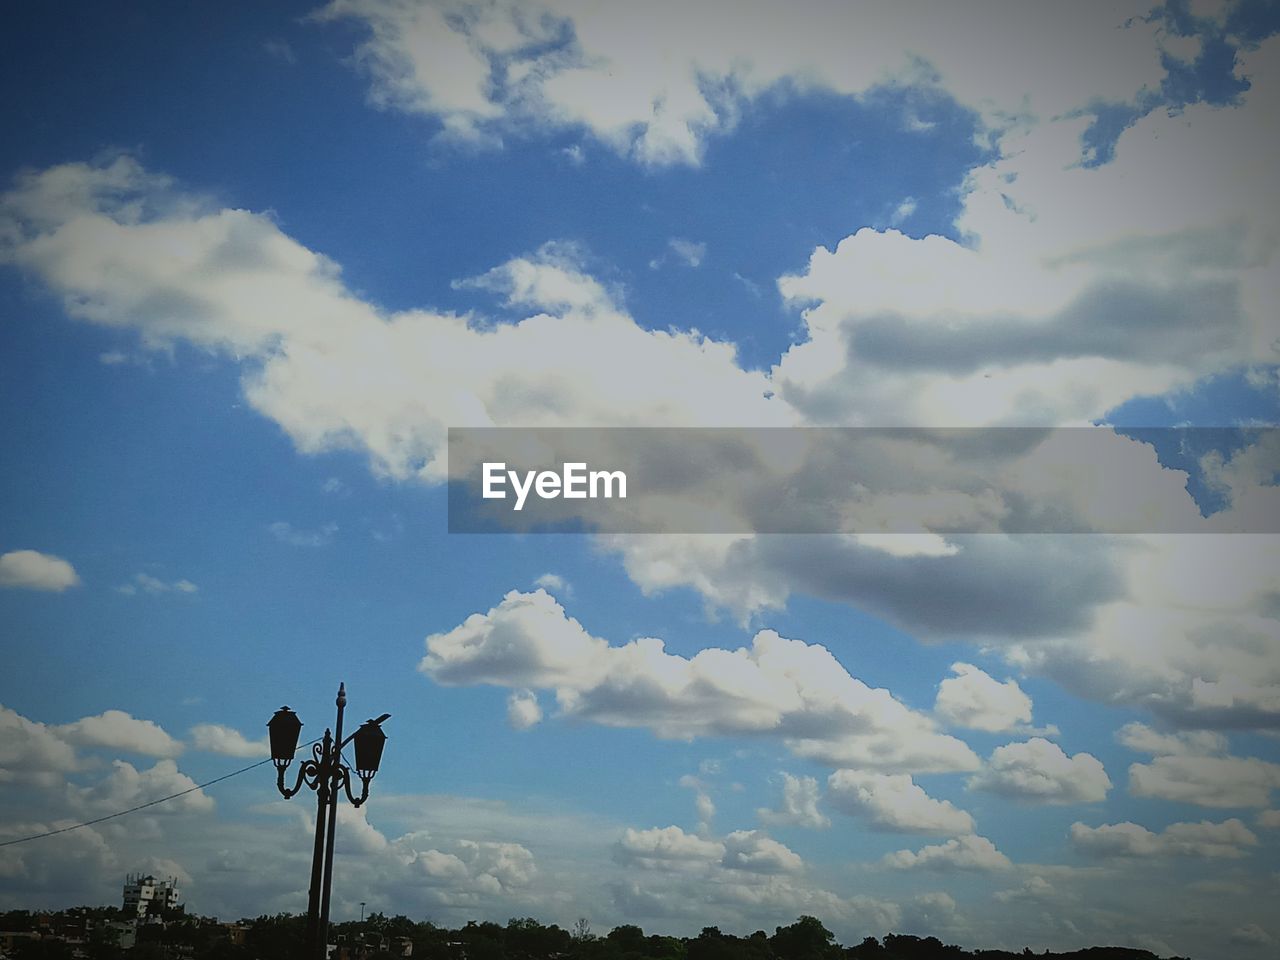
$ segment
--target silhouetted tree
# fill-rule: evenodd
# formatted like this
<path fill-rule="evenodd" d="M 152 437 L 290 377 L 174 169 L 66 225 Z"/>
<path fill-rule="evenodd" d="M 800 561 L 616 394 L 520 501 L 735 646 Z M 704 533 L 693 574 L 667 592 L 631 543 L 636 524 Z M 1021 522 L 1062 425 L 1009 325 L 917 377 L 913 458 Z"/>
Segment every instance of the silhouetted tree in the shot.
<path fill-rule="evenodd" d="M 798 918 L 796 922 L 786 927 L 777 927 L 774 936 L 768 940 L 775 955 L 782 960 L 824 960 L 835 957 L 844 951 L 834 943 L 834 934 L 829 930 L 815 917 L 806 915 Z"/>
<path fill-rule="evenodd" d="M 306 917 L 282 913 L 272 916 L 262 916 L 255 919 L 246 932 L 245 944 L 251 956 L 259 960 L 290 960 L 301 955 L 304 948 Z"/>
<path fill-rule="evenodd" d="M 885 956 L 884 948 L 875 937 L 868 936 L 858 945 L 847 949 L 846 956 L 852 960 L 882 960 Z"/>

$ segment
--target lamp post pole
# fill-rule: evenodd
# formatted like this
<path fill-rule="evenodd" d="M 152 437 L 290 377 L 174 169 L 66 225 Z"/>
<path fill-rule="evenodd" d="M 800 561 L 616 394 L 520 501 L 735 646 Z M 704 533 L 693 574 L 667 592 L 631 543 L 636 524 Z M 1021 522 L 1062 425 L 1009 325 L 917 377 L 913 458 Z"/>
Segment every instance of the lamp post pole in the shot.
<path fill-rule="evenodd" d="M 293 788 L 285 786 L 285 772 L 294 758 L 302 723 L 288 706 L 277 711 L 268 724 L 273 762 L 277 769 L 277 789 L 286 800 L 299 792 L 304 784 L 317 793 L 317 811 L 309 899 L 305 954 L 306 960 L 324 960 L 326 954 L 338 797 L 344 791 L 353 806 L 359 807 L 368 799 L 369 785 L 378 769 L 386 738 L 380 726 L 390 715 L 386 714 L 366 722 L 353 734 L 343 740 L 343 722 L 346 703 L 345 684 L 340 684 L 336 701 L 337 713 L 333 733 L 328 728 L 319 742 L 312 744 L 311 757 L 301 762 Z M 353 768 L 342 763 L 342 750 L 349 743 L 354 743 L 355 758 L 354 769 L 362 784 L 360 796 L 353 795 L 350 775 Z"/>

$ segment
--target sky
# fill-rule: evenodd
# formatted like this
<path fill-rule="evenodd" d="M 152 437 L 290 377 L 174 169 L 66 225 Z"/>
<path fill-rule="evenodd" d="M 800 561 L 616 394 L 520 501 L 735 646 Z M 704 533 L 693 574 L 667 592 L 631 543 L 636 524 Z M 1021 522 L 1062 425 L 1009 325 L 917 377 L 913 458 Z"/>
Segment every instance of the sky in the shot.
<path fill-rule="evenodd" d="M 375 910 L 448 924 L 519 917 L 689 935 L 709 925 L 744 934 L 815 914 L 845 943 L 899 931 L 980 947 L 1067 949 L 1110 943 L 1199 958 L 1275 956 L 1280 930 L 1280 541 L 1274 531 L 1280 444 L 1264 430 L 1224 450 L 1161 449 L 1141 427 L 1263 427 L 1280 421 L 1280 211 L 1273 183 L 1280 111 L 1280 11 L 1273 2 L 849 3 L 338 0 L 302 3 L 32 5 L 9 16 L 0 44 L 0 545 L 0 841 L 74 825 L 206 782 L 266 757 L 265 722 L 285 703 L 320 737 L 345 681 L 349 723 L 386 712 L 389 742 L 367 806 L 340 809 L 332 918 Z M 1122 454 L 1129 501 L 1065 475 L 1034 488 L 1086 529 L 1106 530 L 1120 508 L 1193 533 L 449 534 L 445 450 L 449 427 L 1090 427 Z M 116 902 L 129 871 L 178 876 L 189 911 L 228 918 L 305 909 L 314 808 L 308 795 L 282 800 L 267 765 L 138 813 L 0 850 L 0 909 Z"/>

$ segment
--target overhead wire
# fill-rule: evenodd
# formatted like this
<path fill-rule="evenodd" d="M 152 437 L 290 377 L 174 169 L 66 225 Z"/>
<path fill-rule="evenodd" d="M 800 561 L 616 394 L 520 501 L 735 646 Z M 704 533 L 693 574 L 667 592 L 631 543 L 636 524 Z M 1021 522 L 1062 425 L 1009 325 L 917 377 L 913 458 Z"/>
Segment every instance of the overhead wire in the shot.
<path fill-rule="evenodd" d="M 8 840 L 0 841 L 0 848 L 54 836 L 101 823 L 176 799 L 239 775 L 271 762 L 272 758 L 268 757 L 247 766 L 167 796 L 151 800 L 120 811 L 89 820 L 27 836 Z M 318 738 L 308 743 L 300 745 L 295 752 L 310 746 L 322 738 Z"/>

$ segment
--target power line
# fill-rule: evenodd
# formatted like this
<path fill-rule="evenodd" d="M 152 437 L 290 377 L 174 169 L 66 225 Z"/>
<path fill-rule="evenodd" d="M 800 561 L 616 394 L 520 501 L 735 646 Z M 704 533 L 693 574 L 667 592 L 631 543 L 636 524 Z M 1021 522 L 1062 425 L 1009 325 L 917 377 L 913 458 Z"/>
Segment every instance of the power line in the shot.
<path fill-rule="evenodd" d="M 269 757 L 201 784 L 196 785 L 168 796 L 152 800 L 127 809 L 65 827 L 11 840 L 0 841 L 0 847 L 14 845 L 65 833 L 107 821 L 181 797 L 249 771 L 272 761 Z M 299 748 L 309 746 L 318 739 Z"/>

